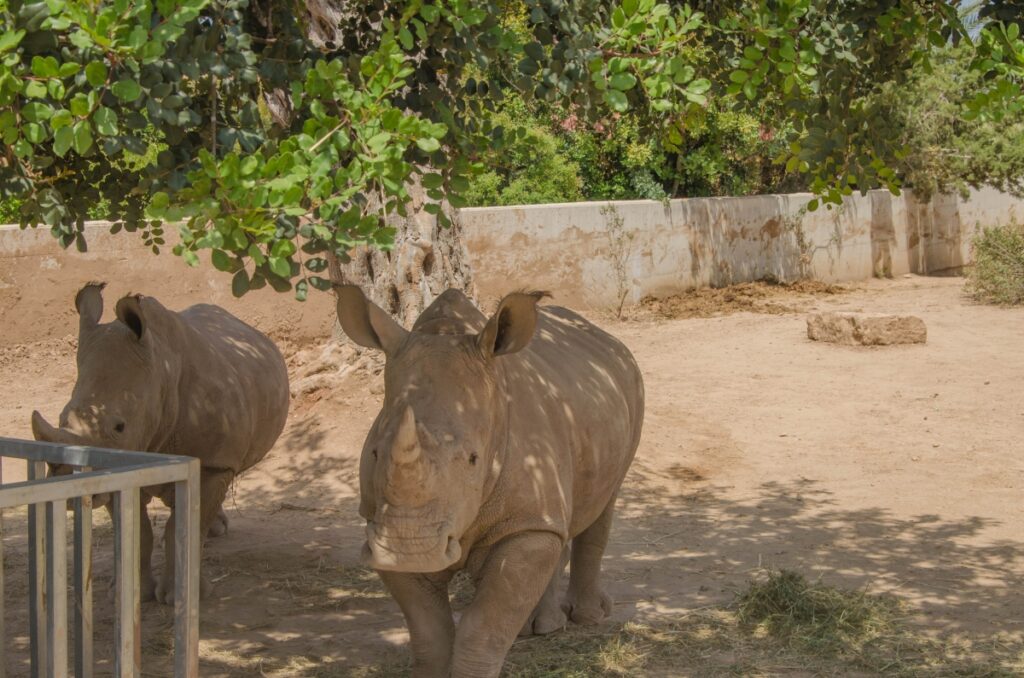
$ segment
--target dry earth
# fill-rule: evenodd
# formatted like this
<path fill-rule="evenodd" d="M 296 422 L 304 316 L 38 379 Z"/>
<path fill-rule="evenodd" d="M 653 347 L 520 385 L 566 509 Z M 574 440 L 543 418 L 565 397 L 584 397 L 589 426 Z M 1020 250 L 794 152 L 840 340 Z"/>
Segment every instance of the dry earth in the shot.
<path fill-rule="evenodd" d="M 1024 311 L 977 306 L 962 296 L 962 280 L 913 278 L 865 283 L 853 289 L 766 287 L 698 294 L 696 299 L 649 304 L 620 319 L 596 318 L 633 350 L 645 374 L 648 400 L 644 439 L 625 485 L 605 567 L 616 610 L 606 629 L 519 641 L 510 656 L 509 671 L 521 675 L 590 675 L 615 672 L 654 675 L 852 675 L 852 668 L 745 649 L 727 641 L 657 660 L 656 652 L 701 635 L 685 635 L 687 620 L 705 619 L 732 604 L 736 592 L 763 566 L 792 568 L 831 585 L 893 594 L 903 601 L 911 624 L 933 638 L 971 640 L 980 648 L 968 664 L 941 666 L 929 675 L 1012 675 L 1024 638 L 1024 526 L 1021 497 L 1024 486 Z M 209 543 L 204 562 L 218 589 L 202 606 L 202 675 L 207 676 L 404 676 L 406 632 L 397 606 L 357 560 L 363 530 L 356 512 L 358 453 L 380 401 L 379 377 L 364 373 L 348 377 L 338 389 L 308 393 L 295 400 L 287 430 L 268 459 L 238 482 L 229 501 L 230 533 Z M 27 437 L 33 407 L 55 419 L 74 381 L 74 319 L 61 315 L 44 343 L 20 344 L 0 326 L 0 435 Z M 804 314 L 811 309 L 917 314 L 929 325 L 927 345 L 854 349 L 807 340 Z M 7 648 L 12 675 L 26 674 L 24 512 L 6 514 Z M 171 611 L 152 603 L 143 606 L 145 676 L 169 676 Z M 97 512 L 98 653 L 109 658 L 113 613 L 104 594 L 111 567 L 109 522 Z M 627 621 L 671 626 L 642 648 L 651 661 L 631 659 Z M 572 673 L 573 653 L 600 652 L 604 668 Z M 546 669 L 530 670 L 532 653 L 555 652 Z M 292 366 L 297 370 L 306 359 L 292 347 Z M 21 470 L 8 462 L 4 468 L 8 481 Z M 995 674 L 976 668 L 997 659 Z"/>

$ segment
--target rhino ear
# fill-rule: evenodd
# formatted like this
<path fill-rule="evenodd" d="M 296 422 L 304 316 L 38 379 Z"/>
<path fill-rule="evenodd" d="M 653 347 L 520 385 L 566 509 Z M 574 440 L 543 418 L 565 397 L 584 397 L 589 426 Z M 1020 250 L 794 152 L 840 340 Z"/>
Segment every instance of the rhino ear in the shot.
<path fill-rule="evenodd" d="M 389 314 L 372 302 L 368 300 L 360 288 L 354 285 L 335 285 L 334 289 L 337 296 L 337 316 L 346 335 L 356 343 L 365 347 L 378 349 L 389 355 L 395 352 L 408 335 L 407 331 L 391 318 Z"/>
<path fill-rule="evenodd" d="M 503 298 L 498 307 L 483 329 L 477 336 L 477 343 L 483 354 L 488 357 L 514 353 L 526 347 L 532 339 L 537 324 L 537 303 L 546 296 L 551 296 L 546 292 L 519 292 L 510 294 Z"/>
<path fill-rule="evenodd" d="M 80 333 L 97 325 L 102 315 L 103 309 L 102 291 L 107 283 L 100 282 L 89 282 L 77 294 L 75 298 L 75 307 L 80 317 Z"/>
<path fill-rule="evenodd" d="M 146 330 L 146 322 L 144 313 L 141 304 L 141 295 L 133 295 L 124 297 L 118 301 L 115 310 L 117 318 L 129 328 L 135 335 L 137 339 L 142 340 Z"/>

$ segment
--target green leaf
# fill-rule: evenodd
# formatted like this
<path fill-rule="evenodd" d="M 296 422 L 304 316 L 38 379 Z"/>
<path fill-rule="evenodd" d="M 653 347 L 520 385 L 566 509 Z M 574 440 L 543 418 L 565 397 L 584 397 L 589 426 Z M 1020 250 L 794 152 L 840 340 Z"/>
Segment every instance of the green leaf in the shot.
<path fill-rule="evenodd" d="M 30 122 L 40 122 L 48 120 L 52 115 L 53 109 L 49 104 L 38 102 L 33 102 L 22 107 L 21 114 L 24 119 Z"/>
<path fill-rule="evenodd" d="M 118 134 L 117 119 L 116 114 L 111 109 L 100 106 L 93 115 L 93 120 L 97 131 L 100 135 L 109 136 L 113 136 Z"/>
<path fill-rule="evenodd" d="M 42 124 L 36 123 L 29 123 L 24 127 L 23 132 L 26 139 L 33 144 L 40 144 L 46 139 L 47 133 L 45 128 Z"/>
<path fill-rule="evenodd" d="M 73 127 L 73 148 L 78 154 L 83 155 L 91 149 L 93 145 L 93 138 L 89 122 L 84 120 L 76 123 Z"/>
<path fill-rule="evenodd" d="M 20 29 L 13 31 L 6 31 L 0 34 L 0 54 L 11 50 L 16 47 L 22 40 L 26 33 L 25 29 Z"/>
<path fill-rule="evenodd" d="M 622 113 L 628 110 L 629 106 L 628 100 L 625 94 L 619 90 L 611 89 L 604 93 L 605 99 L 608 104 L 614 111 Z"/>
<path fill-rule="evenodd" d="M 616 73 L 609 78 L 609 84 L 614 90 L 627 91 L 633 88 L 636 84 L 637 80 L 633 74 L 625 72 L 621 73 Z"/>
<path fill-rule="evenodd" d="M 68 126 L 63 126 L 56 130 L 54 136 L 53 149 L 55 154 L 63 158 L 66 154 L 68 150 L 72 147 L 74 134 L 72 128 Z"/>
<path fill-rule="evenodd" d="M 422 5 L 419 10 L 420 14 L 426 22 L 432 23 L 436 22 L 440 15 L 439 9 L 432 5 Z"/>
<path fill-rule="evenodd" d="M 26 97 L 42 99 L 47 97 L 47 88 L 45 83 L 40 81 L 28 81 L 25 86 L 24 93 Z"/>
<path fill-rule="evenodd" d="M 115 96 L 124 101 L 128 102 L 135 101 L 141 94 L 142 90 L 139 84 L 132 80 L 126 79 L 122 79 L 112 85 L 111 90 Z"/>
<path fill-rule="evenodd" d="M 80 64 L 73 62 L 67 62 L 60 65 L 59 72 L 59 78 L 68 78 L 78 73 L 81 68 Z"/>
<path fill-rule="evenodd" d="M 422 175 L 421 182 L 424 187 L 428 189 L 435 189 L 440 188 L 443 184 L 443 179 L 442 175 L 434 173 L 431 173 Z"/>
<path fill-rule="evenodd" d="M 749 78 L 749 74 L 745 71 L 741 70 L 737 70 L 730 73 L 730 81 L 741 84 L 746 82 Z"/>
<path fill-rule="evenodd" d="M 622 10 L 626 17 L 630 17 L 635 14 L 638 6 L 638 0 L 623 0 L 622 5 Z"/>
<path fill-rule="evenodd" d="M 711 87 L 711 82 L 707 79 L 702 79 L 693 80 L 687 87 L 687 91 L 694 94 L 703 94 L 709 91 Z"/>
<path fill-rule="evenodd" d="M 403 27 L 399 32 L 399 40 L 405 50 L 409 51 L 413 49 L 414 43 L 412 35 L 407 28 Z"/>
<path fill-rule="evenodd" d="M 85 66 L 85 72 L 88 83 L 94 87 L 99 87 L 106 83 L 108 72 L 106 65 L 102 62 L 91 62 Z"/>
<path fill-rule="evenodd" d="M 308 294 L 308 283 L 305 279 L 301 279 L 296 285 L 295 290 L 295 296 L 297 300 L 301 302 L 306 301 Z"/>
<path fill-rule="evenodd" d="M 72 97 L 69 105 L 71 114 L 77 117 L 86 117 L 89 113 L 91 107 L 89 103 L 88 97 L 80 93 Z"/>
<path fill-rule="evenodd" d="M 211 253 L 211 260 L 214 267 L 223 272 L 231 272 L 235 267 L 234 261 L 227 253 L 220 249 L 213 249 Z"/>
<path fill-rule="evenodd" d="M 33 74 L 38 77 L 44 78 L 57 77 L 59 74 L 59 63 L 53 56 L 43 57 L 37 55 L 32 58 L 31 67 Z"/>
<path fill-rule="evenodd" d="M 235 297 L 240 298 L 250 289 L 250 280 L 247 271 L 243 268 L 238 271 L 232 278 L 232 292 Z"/>
<path fill-rule="evenodd" d="M 200 264 L 199 259 L 195 252 L 190 250 L 184 250 L 181 255 L 188 266 L 192 267 L 196 267 Z"/>
<path fill-rule="evenodd" d="M 272 257 L 286 257 L 290 256 L 296 252 L 295 244 L 290 240 L 284 239 L 275 241 L 270 252 Z"/>
<path fill-rule="evenodd" d="M 440 148 L 440 142 L 436 139 L 432 137 L 424 137 L 416 139 L 416 145 L 425 152 L 432 153 Z"/>
<path fill-rule="evenodd" d="M 283 278 L 289 278 L 291 275 L 291 266 L 289 261 L 285 258 L 271 256 L 268 259 L 269 269 L 275 274 Z"/>

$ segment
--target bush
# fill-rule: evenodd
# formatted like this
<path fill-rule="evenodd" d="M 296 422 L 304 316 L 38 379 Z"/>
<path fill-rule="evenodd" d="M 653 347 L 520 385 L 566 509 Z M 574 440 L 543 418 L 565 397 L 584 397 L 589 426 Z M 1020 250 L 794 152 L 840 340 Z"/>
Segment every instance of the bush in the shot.
<path fill-rule="evenodd" d="M 1014 223 L 1008 225 L 985 228 L 975 236 L 973 243 L 974 262 L 968 273 L 967 291 L 976 299 L 983 302 L 1004 305 L 1017 305 L 1024 304 L 1024 226 Z"/>
<path fill-rule="evenodd" d="M 491 152 L 483 160 L 491 169 L 472 179 L 465 197 L 469 206 L 500 206 L 580 201 L 584 198 L 580 190 L 579 167 L 559 153 L 558 143 L 554 136 L 531 118 L 521 100 L 511 99 L 496 116 L 496 124 L 502 127 L 508 135 L 515 135 L 511 142 L 499 153 Z"/>

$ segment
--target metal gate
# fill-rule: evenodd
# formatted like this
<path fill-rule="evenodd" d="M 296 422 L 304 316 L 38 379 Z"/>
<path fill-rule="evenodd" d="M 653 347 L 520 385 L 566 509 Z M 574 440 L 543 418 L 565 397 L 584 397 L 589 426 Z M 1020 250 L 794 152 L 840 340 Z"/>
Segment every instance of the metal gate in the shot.
<path fill-rule="evenodd" d="M 0 437 L 0 463 L 5 456 L 27 460 L 27 481 L 4 484 L 0 465 L 0 509 L 28 505 L 29 598 L 31 673 L 33 678 L 69 676 L 67 581 L 67 500 L 73 500 L 73 643 L 74 675 L 80 678 L 91 678 L 94 674 L 92 599 L 92 499 L 95 494 L 111 493 L 114 503 L 115 575 L 117 619 L 114 675 L 119 678 L 136 677 L 141 673 L 139 547 L 140 487 L 175 483 L 175 554 L 164 554 L 175 559 L 175 613 L 174 674 L 176 678 L 198 677 L 199 517 L 199 460 L 191 457 L 121 451 L 12 439 Z M 7 635 L 4 628 L 3 542 L 0 538 L 0 678 L 4 678 Z M 74 466 L 74 474 L 46 477 L 47 463 Z M 0 537 L 4 528 L 0 513 Z"/>

